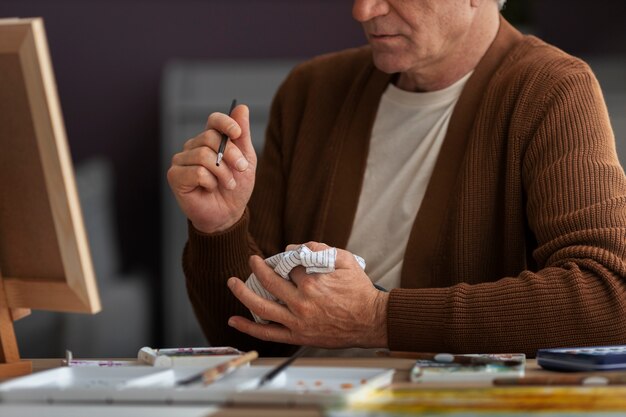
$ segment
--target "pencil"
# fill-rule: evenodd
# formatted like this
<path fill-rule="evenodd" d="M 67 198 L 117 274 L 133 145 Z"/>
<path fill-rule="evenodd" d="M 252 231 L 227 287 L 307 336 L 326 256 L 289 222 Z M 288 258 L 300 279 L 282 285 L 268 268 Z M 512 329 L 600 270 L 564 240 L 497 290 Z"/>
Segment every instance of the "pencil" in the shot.
<path fill-rule="evenodd" d="M 218 150 L 216 165 L 219 166 L 222 160 L 226 146 L 228 141 L 228 137 L 226 134 L 222 133 L 221 135 L 221 139 L 220 144 Z M 237 101 L 236 99 L 233 99 L 228 115 L 230 116 L 235 107 L 236 107 Z"/>
<path fill-rule="evenodd" d="M 258 358 L 258 354 L 257 351 L 250 351 L 245 354 L 218 365 L 212 368 L 205 370 L 200 373 L 179 381 L 177 381 L 177 385 L 186 385 L 200 381 L 204 382 L 204 385 L 208 385 L 218 380 L 231 373 L 240 367 Z"/>
<path fill-rule="evenodd" d="M 490 365 L 513 366 L 519 366 L 524 363 L 516 359 L 510 359 L 491 357 L 478 356 L 460 355 L 456 355 L 445 353 L 407 352 L 409 351 L 378 351 L 376 355 L 398 358 L 403 358 L 421 360 L 427 360 L 442 363 L 455 363 L 465 365 Z"/>

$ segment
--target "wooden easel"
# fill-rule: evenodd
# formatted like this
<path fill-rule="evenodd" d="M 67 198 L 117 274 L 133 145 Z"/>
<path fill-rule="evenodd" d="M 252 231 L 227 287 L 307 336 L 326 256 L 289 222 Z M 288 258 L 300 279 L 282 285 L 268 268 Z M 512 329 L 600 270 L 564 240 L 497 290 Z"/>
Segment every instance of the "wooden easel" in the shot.
<path fill-rule="evenodd" d="M 2 379 L 24 375 L 32 372 L 32 365 L 31 361 L 24 361 L 20 359 L 18 347 L 13 324 L 14 321 L 29 314 L 30 310 L 26 309 L 11 309 L 8 304 L 8 299 L 4 287 L 4 282 L 0 271 L 0 379 Z"/>
<path fill-rule="evenodd" d="M 76 189 L 72 164 L 43 22 L 42 18 L 12 19 L 0 19 L 0 152 L 0 188 L 4 194 L 0 202 L 0 337 L 0 379 L 31 373 L 32 363 L 20 360 L 13 322 L 30 313 L 29 309 L 91 313 L 100 311 L 100 303 L 79 201 Z"/>

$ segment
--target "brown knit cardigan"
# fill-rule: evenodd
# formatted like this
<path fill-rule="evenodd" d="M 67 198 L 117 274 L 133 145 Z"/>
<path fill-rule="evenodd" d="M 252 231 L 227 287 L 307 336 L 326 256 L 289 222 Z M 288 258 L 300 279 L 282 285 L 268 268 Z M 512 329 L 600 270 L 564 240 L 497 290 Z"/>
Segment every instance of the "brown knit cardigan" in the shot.
<path fill-rule="evenodd" d="M 503 20 L 498 35 L 468 81 L 455 108 L 441 152 L 408 240 L 401 278 L 401 287 L 390 292 L 387 316 L 389 349 L 399 350 L 463 352 L 523 352 L 531 356 L 541 347 L 626 343 L 626 178 L 616 156 L 615 143 L 599 84 L 586 64 L 531 36 L 524 36 Z M 191 228 L 183 259 L 188 291 L 195 313 L 210 343 L 259 350 L 266 355 L 287 355 L 294 347 L 256 340 L 229 327 L 226 323 L 231 314 L 251 316 L 226 288 L 226 280 L 233 275 L 244 279 L 249 275 L 248 258 L 252 252 L 268 256 L 284 250 L 285 245 L 313 240 L 344 248 L 348 241 L 359 198 L 371 129 L 381 95 L 392 78 L 374 68 L 368 47 L 323 56 L 296 67 L 275 96 L 255 190 L 246 215 L 227 232 L 206 236 Z"/>

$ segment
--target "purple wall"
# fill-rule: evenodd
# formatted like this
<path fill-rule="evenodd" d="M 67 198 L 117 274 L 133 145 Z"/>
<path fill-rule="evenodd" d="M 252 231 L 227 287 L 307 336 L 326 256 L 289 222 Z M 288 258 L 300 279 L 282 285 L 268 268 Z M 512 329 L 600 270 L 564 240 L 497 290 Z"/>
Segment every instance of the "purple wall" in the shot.
<path fill-rule="evenodd" d="M 116 204 L 123 258 L 126 267 L 142 267 L 158 277 L 159 189 L 166 176 L 159 166 L 159 80 L 164 63 L 172 58 L 305 58 L 319 53 L 362 44 L 364 40 L 360 27 L 350 18 L 351 1 L 342 0 L 311 1 L 281 0 L 180 0 L 176 1 L 154 0 L 1 0 L 0 16 L 44 17 L 72 153 L 76 163 L 94 155 L 102 155 L 114 160 L 116 172 Z"/>
<path fill-rule="evenodd" d="M 591 2 L 587 0 L 533 0 L 532 5 L 532 19 L 538 35 L 543 39 L 558 46 L 567 52 L 580 56 L 615 55 L 626 55 L 626 1 L 620 0 L 598 0 Z"/>

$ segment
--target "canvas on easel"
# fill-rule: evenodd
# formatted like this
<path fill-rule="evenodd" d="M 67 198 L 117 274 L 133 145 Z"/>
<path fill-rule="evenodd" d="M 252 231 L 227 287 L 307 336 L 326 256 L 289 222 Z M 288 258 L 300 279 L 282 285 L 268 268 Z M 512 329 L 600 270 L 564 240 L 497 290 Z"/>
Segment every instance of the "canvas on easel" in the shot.
<path fill-rule="evenodd" d="M 0 378 L 18 375 L 30 372 L 30 362 L 20 360 L 12 322 L 28 313 L 28 309 L 93 313 L 100 311 L 100 303 L 75 183 L 72 165 L 42 18 L 27 19 L 0 19 Z"/>

